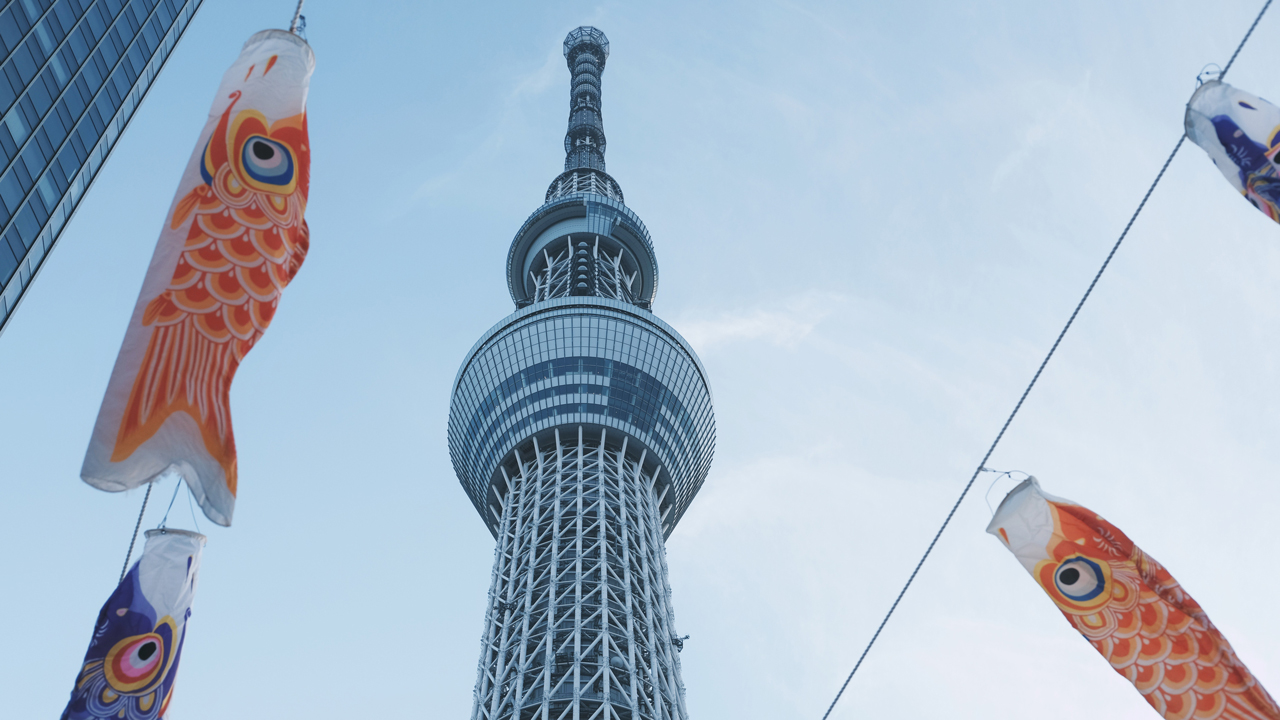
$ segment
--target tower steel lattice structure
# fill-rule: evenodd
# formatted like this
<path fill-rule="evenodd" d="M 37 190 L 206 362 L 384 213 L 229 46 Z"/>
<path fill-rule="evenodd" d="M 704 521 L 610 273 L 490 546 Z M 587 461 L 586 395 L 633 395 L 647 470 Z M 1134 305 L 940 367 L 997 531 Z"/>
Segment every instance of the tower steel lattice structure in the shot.
<path fill-rule="evenodd" d="M 657 262 L 647 228 L 624 203 L 620 186 L 605 171 L 600 79 L 610 50 L 606 36 L 594 27 L 579 27 L 565 38 L 564 52 L 572 77 L 565 169 L 548 188 L 544 203 L 517 232 L 507 258 L 508 285 L 517 310 L 488 331 L 467 354 L 453 386 L 448 429 L 450 454 L 457 476 L 497 543 L 471 718 L 480 720 L 686 720 L 679 656 L 684 640 L 676 631 L 664 544 L 705 480 L 714 451 L 715 429 L 711 392 L 703 366 L 687 341 L 650 311 L 657 286 Z"/>

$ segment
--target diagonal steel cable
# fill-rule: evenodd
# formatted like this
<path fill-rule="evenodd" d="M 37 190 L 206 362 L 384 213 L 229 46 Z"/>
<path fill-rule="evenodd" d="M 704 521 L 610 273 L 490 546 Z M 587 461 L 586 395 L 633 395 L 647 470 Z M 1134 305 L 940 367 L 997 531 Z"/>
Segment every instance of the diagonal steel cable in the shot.
<path fill-rule="evenodd" d="M 1218 78 L 1220 79 L 1225 76 L 1237 58 L 1237 57 L 1247 42 L 1270 5 L 1273 0 L 1267 0 L 1257 16 L 1233 53 L 1227 64 Z"/>
<path fill-rule="evenodd" d="M 1185 133 L 1179 139 L 1086 290 L 1010 414 L 914 569 L 825 713 L 822 720 L 827 720 L 836 705 L 873 646 L 963 501 L 1019 411 L 1106 269 L 1186 139 Z M 1221 73 L 1219 79 L 1225 76 L 1273 0 L 1267 0 L 1244 36 Z"/>
<path fill-rule="evenodd" d="M 123 581 L 128 569 L 129 563 L 136 541 L 140 527 L 151 492 L 155 483 L 149 483 L 144 498 L 127 553 L 118 583 Z"/>

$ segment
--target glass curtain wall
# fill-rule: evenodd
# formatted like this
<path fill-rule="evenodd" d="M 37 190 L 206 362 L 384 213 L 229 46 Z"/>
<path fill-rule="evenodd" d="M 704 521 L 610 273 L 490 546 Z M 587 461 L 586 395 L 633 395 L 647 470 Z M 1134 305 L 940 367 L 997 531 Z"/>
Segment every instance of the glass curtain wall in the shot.
<path fill-rule="evenodd" d="M 0 169 L 0 333 L 68 221 L 195 14 L 203 0 L 4 0 L 0 12 Z"/>

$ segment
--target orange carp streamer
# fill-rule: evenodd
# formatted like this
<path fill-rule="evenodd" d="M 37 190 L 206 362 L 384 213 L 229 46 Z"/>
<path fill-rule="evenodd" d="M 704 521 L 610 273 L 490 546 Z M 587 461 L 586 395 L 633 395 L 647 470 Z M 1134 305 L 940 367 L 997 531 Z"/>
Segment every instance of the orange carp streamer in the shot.
<path fill-rule="evenodd" d="M 1203 611 L 1162 565 L 1135 545 L 1124 533 L 1089 509 L 1042 492 L 1036 478 L 1029 478 L 1007 495 L 986 531 L 1000 538 L 1036 580 L 1070 622 L 1120 674 L 1130 681 L 1157 712 L 1168 720 L 1280 720 L 1280 709 Z"/>
<path fill-rule="evenodd" d="M 311 171 L 305 102 L 314 58 L 305 41 L 285 31 L 267 30 L 252 36 L 224 78 L 201 140 L 185 172 L 161 235 L 106 393 L 82 471 L 83 480 L 104 490 L 124 490 L 152 481 L 168 470 L 182 475 L 209 519 L 226 526 L 231 522 L 239 477 L 229 403 L 230 387 L 238 367 L 273 320 L 282 292 L 299 270 L 310 244 L 305 212 Z"/>
<path fill-rule="evenodd" d="M 222 465 L 229 491 L 236 494 L 236 455 L 229 411 L 230 384 L 240 363 L 271 322 L 283 290 L 301 267 L 308 245 L 308 230 L 302 217 L 306 201 L 309 159 L 305 116 L 286 118 L 267 127 L 259 112 L 243 110 L 228 131 L 233 105 L 224 113 L 205 154 L 204 170 L 213 182 L 195 188 L 179 202 L 170 227 L 181 228 L 194 213 L 181 257 L 168 288 L 148 303 L 141 324 L 155 327 L 131 394 L 112 455 L 113 462 L 127 458 L 175 412 L 185 412 L 197 419 L 206 451 Z M 258 190 L 250 175 L 228 157 L 285 155 L 276 162 L 283 164 L 297 157 L 298 177 L 293 177 L 289 194 Z"/>

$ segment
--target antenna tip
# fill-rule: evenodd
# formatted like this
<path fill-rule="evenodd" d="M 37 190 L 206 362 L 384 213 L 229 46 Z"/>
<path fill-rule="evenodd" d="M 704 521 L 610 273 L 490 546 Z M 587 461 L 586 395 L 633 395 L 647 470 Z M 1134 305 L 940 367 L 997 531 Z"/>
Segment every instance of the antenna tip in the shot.
<path fill-rule="evenodd" d="M 569 32 L 564 42 L 564 55 L 572 63 L 573 58 L 577 53 L 594 47 L 599 48 L 603 56 L 601 60 L 607 59 L 609 52 L 609 42 L 605 34 L 597 28 L 589 26 L 581 26 Z"/>

